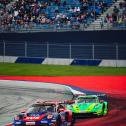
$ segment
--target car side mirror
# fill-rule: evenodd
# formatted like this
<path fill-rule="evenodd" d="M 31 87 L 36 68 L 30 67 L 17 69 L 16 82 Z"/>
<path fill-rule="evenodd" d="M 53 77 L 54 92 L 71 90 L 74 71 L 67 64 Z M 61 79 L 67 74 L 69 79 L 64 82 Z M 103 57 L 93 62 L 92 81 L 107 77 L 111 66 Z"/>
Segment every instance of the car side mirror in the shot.
<path fill-rule="evenodd" d="M 103 103 L 104 101 L 105 100 L 100 100 L 100 103 Z"/>

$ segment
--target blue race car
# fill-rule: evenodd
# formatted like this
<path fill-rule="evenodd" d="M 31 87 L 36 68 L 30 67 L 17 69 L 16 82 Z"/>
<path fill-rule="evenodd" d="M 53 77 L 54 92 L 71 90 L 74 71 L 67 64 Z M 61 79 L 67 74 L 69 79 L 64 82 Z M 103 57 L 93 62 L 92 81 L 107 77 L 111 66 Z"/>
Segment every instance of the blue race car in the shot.
<path fill-rule="evenodd" d="M 63 104 L 60 102 L 46 101 L 42 102 L 40 101 L 32 105 L 31 106 L 29 109 L 24 112 L 22 112 L 15 116 L 14 120 L 12 124 L 12 126 L 72 126 L 73 123 L 72 122 L 73 118 L 72 120 L 72 111 L 68 110 L 66 110 L 64 104 Z"/>

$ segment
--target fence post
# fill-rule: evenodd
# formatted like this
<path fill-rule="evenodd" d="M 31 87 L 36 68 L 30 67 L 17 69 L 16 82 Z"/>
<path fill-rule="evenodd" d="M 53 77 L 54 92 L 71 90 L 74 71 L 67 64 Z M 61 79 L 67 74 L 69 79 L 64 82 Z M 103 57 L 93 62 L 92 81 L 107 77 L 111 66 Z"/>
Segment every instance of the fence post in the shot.
<path fill-rule="evenodd" d="M 118 67 L 118 44 L 116 42 L 116 67 Z"/>
<path fill-rule="evenodd" d="M 5 59 L 6 51 L 6 44 L 4 40 L 3 41 L 3 64 L 5 62 L 4 59 Z"/>
<path fill-rule="evenodd" d="M 92 57 L 94 61 L 94 42 L 92 45 Z"/>
<path fill-rule="evenodd" d="M 48 64 L 49 52 L 49 43 L 47 41 L 47 64 Z"/>
<path fill-rule="evenodd" d="M 27 41 L 25 41 L 25 57 L 27 57 Z"/>
<path fill-rule="evenodd" d="M 70 58 L 69 65 L 71 62 L 71 43 L 69 43 L 69 60 Z"/>

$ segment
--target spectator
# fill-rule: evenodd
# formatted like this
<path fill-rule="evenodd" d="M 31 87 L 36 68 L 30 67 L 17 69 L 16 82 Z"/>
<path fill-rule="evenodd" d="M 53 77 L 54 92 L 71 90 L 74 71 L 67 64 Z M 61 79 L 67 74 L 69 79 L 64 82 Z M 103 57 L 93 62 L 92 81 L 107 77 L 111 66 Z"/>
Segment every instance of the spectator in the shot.
<path fill-rule="evenodd" d="M 11 7 L 7 8 L 7 5 L 13 0 L 0 0 L 0 4 L 2 4 L 2 9 L 0 10 L 0 14 L 2 18 L 0 18 L 0 27 L 15 27 L 19 29 L 20 31 L 20 28 L 31 28 L 38 25 L 48 24 L 49 25 L 56 25 L 59 27 L 63 26 L 68 25 L 75 29 L 79 29 L 80 27 L 79 25 L 82 23 L 87 23 L 96 19 L 100 12 L 101 9 L 102 13 L 105 9 L 106 11 L 107 6 L 103 1 L 99 2 L 100 1 L 95 2 L 95 9 L 93 6 L 94 4 L 94 2 L 87 0 L 73 0 L 70 2 L 71 1 L 61 0 L 17 0 L 9 5 Z M 113 10 L 114 14 L 113 13 L 112 17 L 116 23 L 118 17 L 117 16 L 119 12 L 118 8 L 115 6 Z M 125 6 L 125 4 L 121 3 L 120 2 L 120 6 Z M 108 20 L 110 20 L 110 18 L 107 19 L 107 16 L 106 19 Z M 115 13 L 116 15 L 116 16 L 114 15 Z"/>

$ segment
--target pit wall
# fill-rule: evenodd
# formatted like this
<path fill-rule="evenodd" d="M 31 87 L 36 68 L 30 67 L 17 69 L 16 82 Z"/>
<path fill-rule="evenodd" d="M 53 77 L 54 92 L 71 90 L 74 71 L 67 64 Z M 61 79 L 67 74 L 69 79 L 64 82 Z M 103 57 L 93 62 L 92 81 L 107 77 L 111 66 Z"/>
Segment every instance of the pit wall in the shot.
<path fill-rule="evenodd" d="M 84 59 L 84 60 L 75 59 L 71 59 L 55 58 L 28 58 L 22 57 L 6 56 L 0 56 L 0 62 L 5 63 L 26 63 L 41 64 L 46 64 L 61 65 L 73 65 L 88 66 L 103 66 L 118 67 L 126 67 L 126 60 L 88 60 Z"/>

